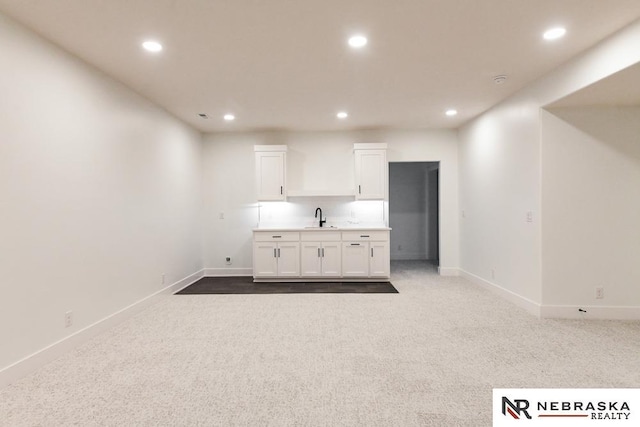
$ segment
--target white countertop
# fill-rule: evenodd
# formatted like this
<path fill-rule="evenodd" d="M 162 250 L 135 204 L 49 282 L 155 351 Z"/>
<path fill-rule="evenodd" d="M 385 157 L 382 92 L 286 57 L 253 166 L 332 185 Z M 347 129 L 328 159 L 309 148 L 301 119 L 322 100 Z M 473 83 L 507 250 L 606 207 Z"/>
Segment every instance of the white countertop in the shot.
<path fill-rule="evenodd" d="M 281 226 L 274 226 L 272 225 L 253 228 L 253 231 L 351 231 L 374 230 L 387 231 L 392 229 L 383 225 L 377 226 L 355 224 L 353 225 L 331 226 L 316 227 L 318 226 L 290 226 L 285 225 Z"/>

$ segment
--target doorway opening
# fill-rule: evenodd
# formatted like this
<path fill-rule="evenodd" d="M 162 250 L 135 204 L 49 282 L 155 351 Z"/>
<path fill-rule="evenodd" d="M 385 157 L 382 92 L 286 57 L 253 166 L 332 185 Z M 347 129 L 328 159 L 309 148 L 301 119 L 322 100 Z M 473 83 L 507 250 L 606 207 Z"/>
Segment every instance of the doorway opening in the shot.
<path fill-rule="evenodd" d="M 389 225 L 392 229 L 390 240 L 390 256 L 392 261 L 425 261 L 439 267 L 439 162 L 389 162 Z"/>

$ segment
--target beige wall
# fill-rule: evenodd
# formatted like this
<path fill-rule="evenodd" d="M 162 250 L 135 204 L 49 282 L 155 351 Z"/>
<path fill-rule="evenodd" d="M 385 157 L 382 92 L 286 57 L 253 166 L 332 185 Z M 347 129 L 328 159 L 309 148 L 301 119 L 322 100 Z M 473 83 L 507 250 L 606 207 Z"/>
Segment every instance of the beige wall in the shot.
<path fill-rule="evenodd" d="M 579 108 L 562 108 L 542 112 L 542 173 L 543 239 L 542 300 L 549 312 L 562 312 L 563 307 L 580 306 L 591 311 L 608 307 L 640 307 L 640 270 L 638 263 L 640 256 L 640 107 L 583 107 Z M 595 287 L 604 287 L 604 299 L 595 299 Z"/>
<path fill-rule="evenodd" d="M 640 62 L 640 22 L 636 22 L 545 76 L 464 126 L 459 130 L 460 209 L 465 212 L 465 218 L 461 218 L 461 269 L 465 275 L 526 308 L 533 313 L 540 314 L 543 307 L 543 290 L 548 288 L 542 283 L 543 257 L 542 236 L 547 232 L 540 224 L 553 207 L 542 205 L 541 182 L 543 178 L 549 187 L 555 185 L 545 174 L 546 167 L 541 158 L 542 147 L 548 145 L 541 130 L 541 108 L 633 64 Z M 532 212 L 532 222 L 527 222 L 527 212 Z M 575 286 L 558 282 L 557 286 Z M 576 304 L 581 300 L 575 299 L 570 304 Z"/>
<path fill-rule="evenodd" d="M 0 15 L 0 51 L 2 55 L 0 74 L 0 237 L 0 370 L 107 317 L 201 269 L 200 224 L 201 137 L 198 133 L 113 80 Z M 73 311 L 74 325 L 65 329 L 64 318 L 66 311 Z"/>

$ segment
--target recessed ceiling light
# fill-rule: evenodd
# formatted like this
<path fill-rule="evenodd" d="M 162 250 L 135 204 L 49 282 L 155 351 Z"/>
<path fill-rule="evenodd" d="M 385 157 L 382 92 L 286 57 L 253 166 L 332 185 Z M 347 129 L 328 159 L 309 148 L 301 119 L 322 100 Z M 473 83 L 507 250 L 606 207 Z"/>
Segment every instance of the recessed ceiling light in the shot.
<path fill-rule="evenodd" d="M 351 37 L 350 37 L 348 41 L 348 43 L 351 47 L 356 48 L 360 48 L 365 46 L 366 45 L 368 41 L 366 37 L 362 35 L 355 35 Z"/>
<path fill-rule="evenodd" d="M 163 48 L 163 47 L 159 42 L 151 40 L 149 40 L 142 43 L 142 47 L 146 50 L 150 52 L 160 52 Z"/>
<path fill-rule="evenodd" d="M 453 109 L 450 109 L 445 112 L 445 114 L 448 116 L 454 116 L 458 114 L 457 110 Z"/>
<path fill-rule="evenodd" d="M 235 120 L 235 116 L 232 114 L 225 114 L 223 118 L 224 118 L 225 121 L 231 121 Z"/>
<path fill-rule="evenodd" d="M 346 119 L 348 117 L 348 113 L 343 111 L 339 112 L 338 112 L 336 116 L 340 119 Z"/>
<path fill-rule="evenodd" d="M 543 37 L 544 39 L 549 40 L 554 40 L 563 37 L 566 33 L 566 29 L 562 27 L 557 27 L 548 30 L 544 32 Z"/>

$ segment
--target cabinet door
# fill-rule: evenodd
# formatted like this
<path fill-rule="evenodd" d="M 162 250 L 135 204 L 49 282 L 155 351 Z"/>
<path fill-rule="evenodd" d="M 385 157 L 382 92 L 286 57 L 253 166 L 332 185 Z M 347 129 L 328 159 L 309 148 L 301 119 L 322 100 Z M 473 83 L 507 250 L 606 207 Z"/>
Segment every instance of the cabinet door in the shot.
<path fill-rule="evenodd" d="M 386 179 L 387 173 L 386 150 L 355 150 L 355 157 L 356 193 L 356 200 L 383 200 L 385 197 Z"/>
<path fill-rule="evenodd" d="M 261 201 L 274 201 L 285 200 L 286 194 L 285 181 L 286 177 L 285 173 L 286 157 L 286 152 L 255 152 L 256 164 L 256 172 L 257 198 Z"/>
<path fill-rule="evenodd" d="M 253 277 L 273 277 L 277 276 L 278 272 L 277 244 L 268 242 L 254 242 L 253 251 Z"/>
<path fill-rule="evenodd" d="M 369 251 L 370 259 L 370 277 L 390 277 L 390 265 L 389 242 L 369 242 L 370 247 Z"/>
<path fill-rule="evenodd" d="M 303 242 L 301 245 L 301 277 L 318 277 L 322 275 L 322 271 L 321 244 L 317 242 Z"/>
<path fill-rule="evenodd" d="M 300 277 L 300 244 L 297 242 L 282 242 L 277 245 L 278 257 L 278 276 L 285 277 Z"/>
<path fill-rule="evenodd" d="M 322 276 L 327 277 L 340 277 L 342 273 L 341 264 L 342 264 L 341 251 L 341 242 L 326 242 L 322 244 L 321 252 L 322 258 Z"/>
<path fill-rule="evenodd" d="M 343 277 L 368 277 L 369 273 L 369 243 L 363 242 L 344 242 L 342 245 L 342 273 Z"/>

